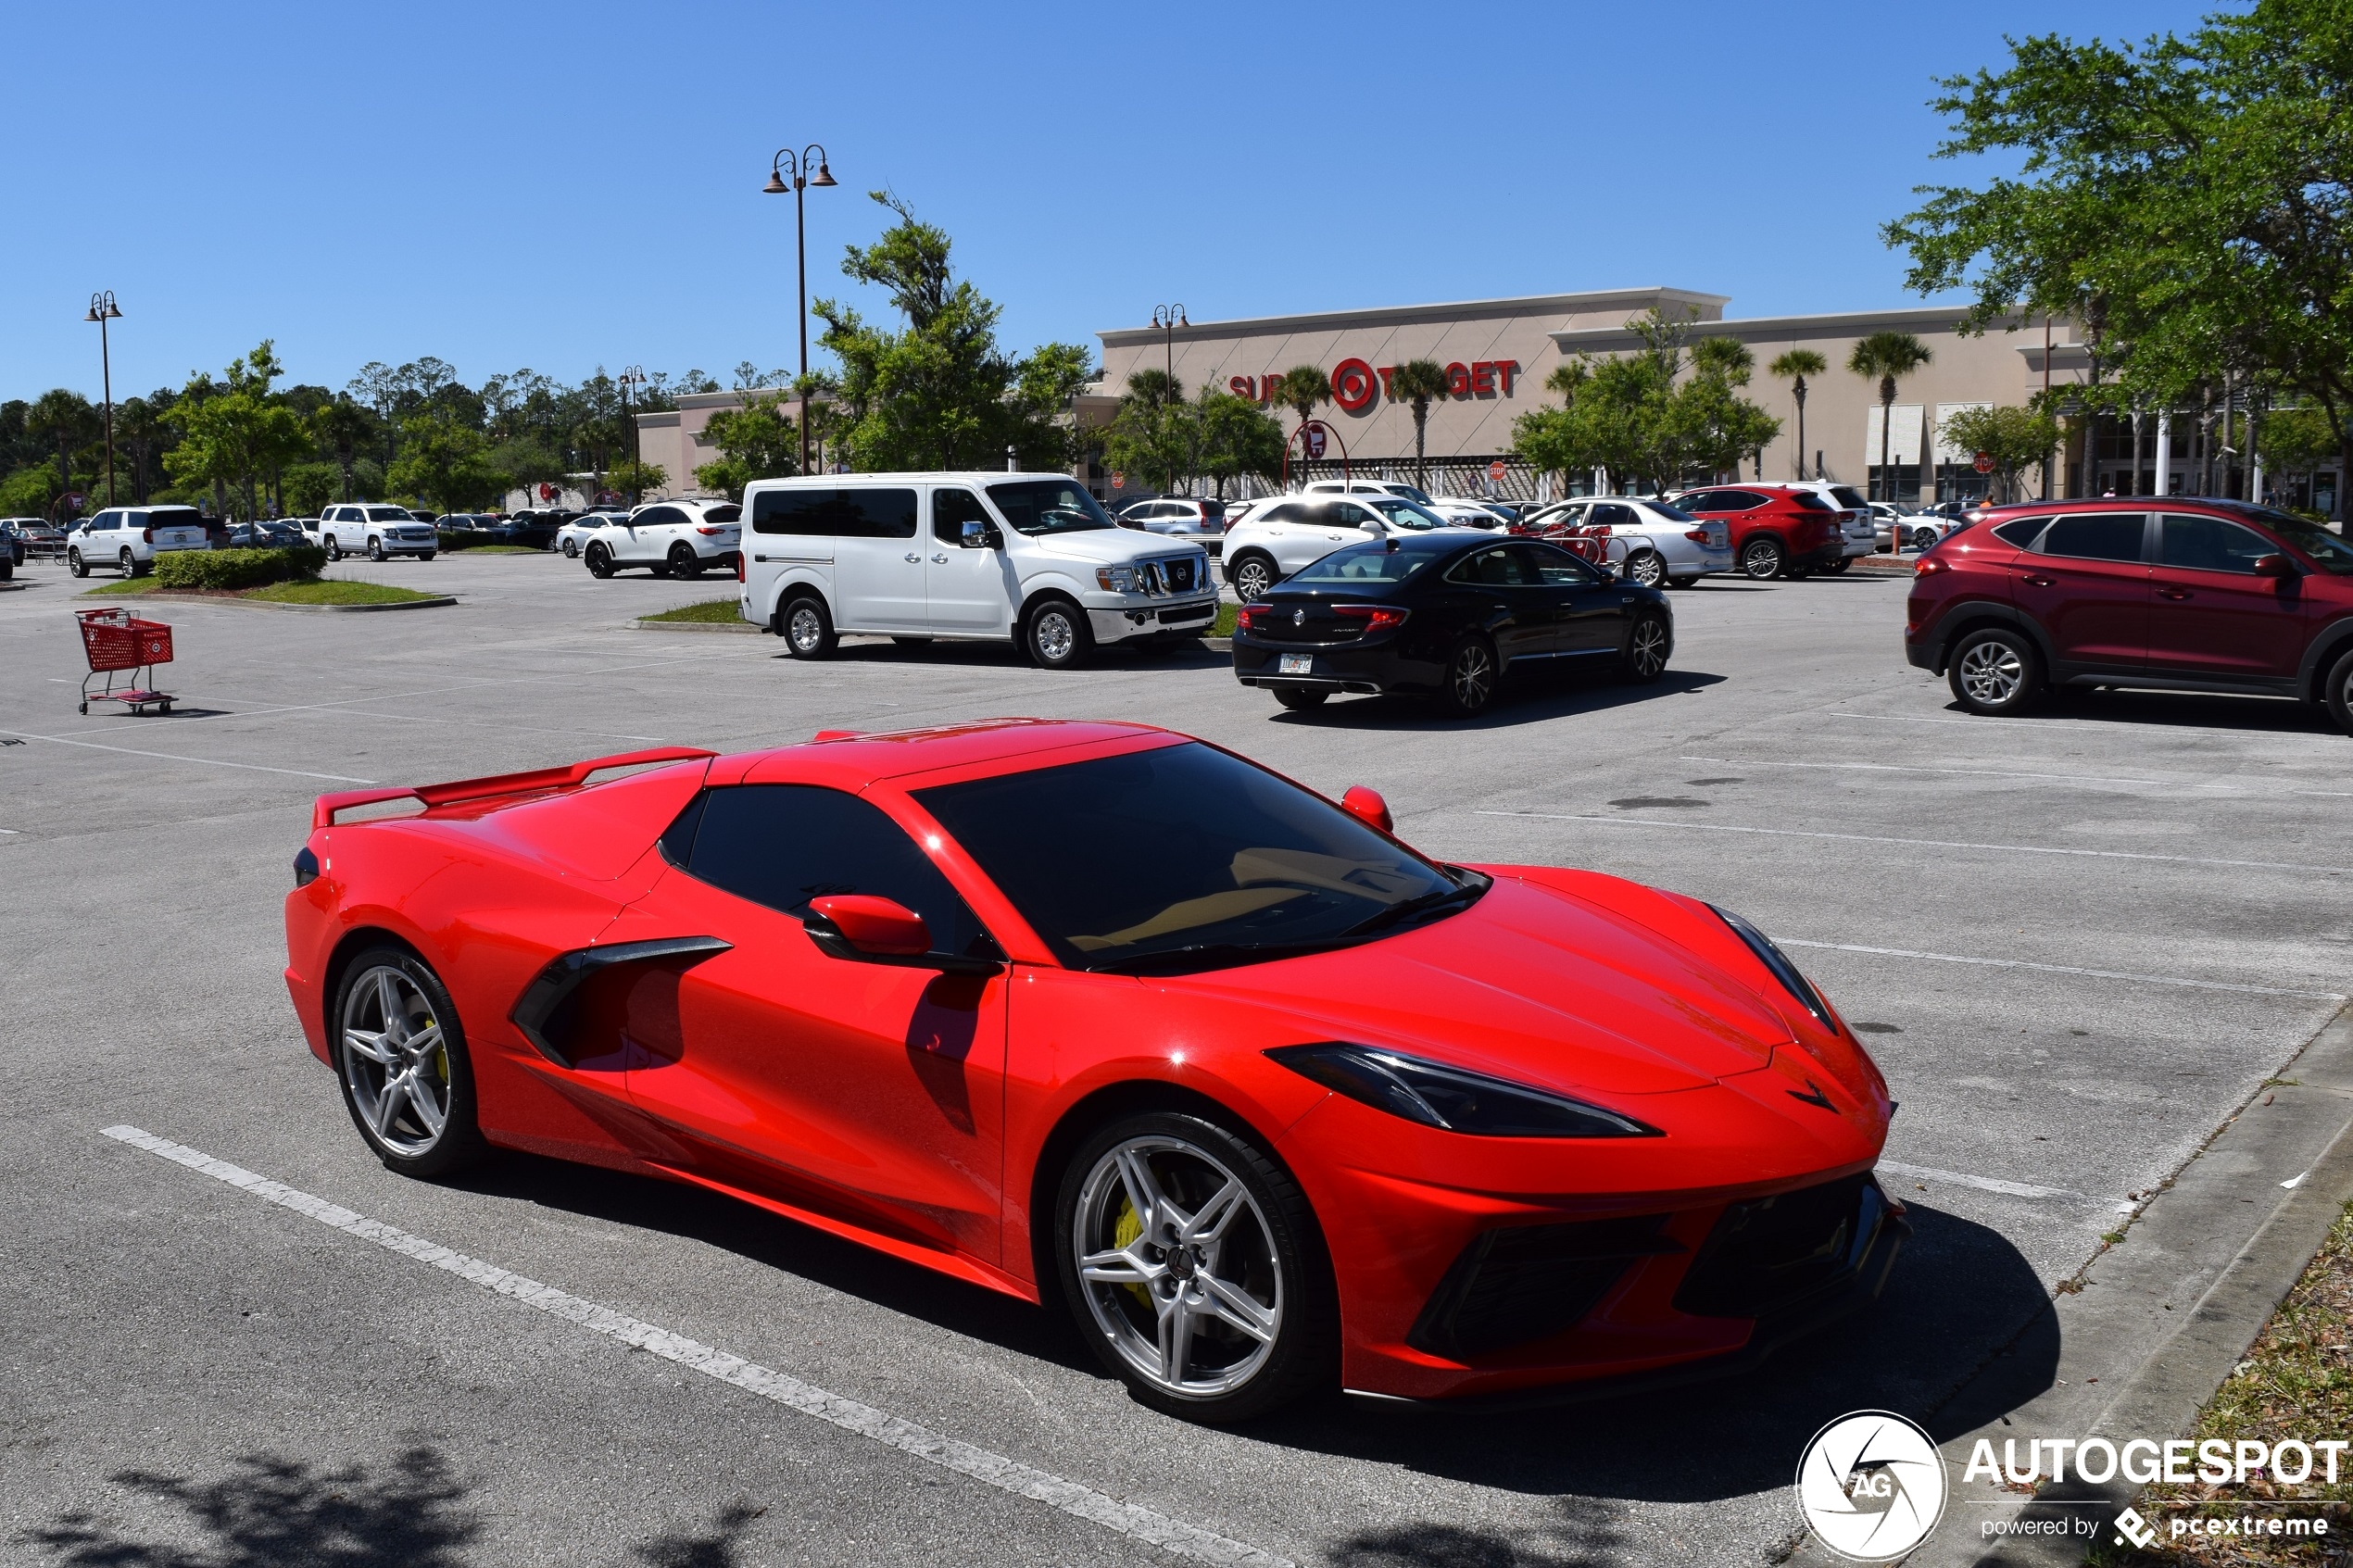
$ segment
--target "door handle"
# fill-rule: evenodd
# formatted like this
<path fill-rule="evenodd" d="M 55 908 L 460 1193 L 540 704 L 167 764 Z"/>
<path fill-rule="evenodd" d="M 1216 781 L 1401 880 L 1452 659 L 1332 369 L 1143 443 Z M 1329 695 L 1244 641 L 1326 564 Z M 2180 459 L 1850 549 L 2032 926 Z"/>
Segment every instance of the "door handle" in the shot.
<path fill-rule="evenodd" d="M 2055 585 L 2055 580 L 2039 574 L 2029 573 L 2022 576 L 2021 581 L 2028 585 L 2038 587 L 2049 587 Z"/>
<path fill-rule="evenodd" d="M 920 562 L 921 557 L 919 552 L 910 552 L 903 558 L 909 562 Z"/>
<path fill-rule="evenodd" d="M 930 558 L 935 564 L 945 564 L 949 558 L 945 554 L 934 554 Z"/>
<path fill-rule="evenodd" d="M 2159 596 L 2175 601 L 2186 600 L 2194 596 L 2188 590 L 2172 587 L 2162 587 L 2158 590 Z"/>

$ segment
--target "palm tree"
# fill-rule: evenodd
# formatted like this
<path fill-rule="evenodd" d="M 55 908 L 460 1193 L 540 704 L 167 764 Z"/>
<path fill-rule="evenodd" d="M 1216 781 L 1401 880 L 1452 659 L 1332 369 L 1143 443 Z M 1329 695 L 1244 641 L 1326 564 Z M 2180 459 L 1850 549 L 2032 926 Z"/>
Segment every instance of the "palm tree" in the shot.
<path fill-rule="evenodd" d="M 59 491 L 72 491 L 72 458 L 76 451 L 91 443 L 97 432 L 99 416 L 84 395 L 63 387 L 43 394 L 24 414 L 26 431 L 45 433 L 54 441 L 58 457 Z"/>
<path fill-rule="evenodd" d="M 1447 378 L 1444 367 L 1433 359 L 1418 358 L 1397 365 L 1389 384 L 1389 396 L 1410 404 L 1415 423 L 1416 446 L 1416 486 L 1427 490 L 1425 451 L 1427 417 L 1432 403 L 1447 395 Z"/>
<path fill-rule="evenodd" d="M 1332 400 L 1332 387 L 1324 370 L 1311 365 L 1299 365 L 1281 374 L 1276 395 L 1277 401 L 1297 413 L 1302 429 L 1312 417 L 1315 406 Z"/>
<path fill-rule="evenodd" d="M 1897 379 L 1931 362 L 1930 349 L 1914 334 L 1891 330 L 1869 334 L 1857 342 L 1846 364 L 1850 371 L 1868 379 L 1877 377 L 1882 413 L 1882 436 L 1880 470 L 1885 494 L 1879 498 L 1891 502 L 1895 499 L 1895 484 L 1890 463 L 1892 430 L 1892 410 L 1897 393 Z"/>
<path fill-rule="evenodd" d="M 1181 383 L 1163 370 L 1150 369 L 1131 374 L 1127 382 L 1126 400 L 1144 408 L 1157 409 L 1183 400 L 1185 395 Z"/>
<path fill-rule="evenodd" d="M 1780 354 L 1768 368 L 1768 373 L 1776 378 L 1791 380 L 1797 418 L 1796 467 L 1798 479 L 1805 479 L 1806 445 L 1805 431 L 1805 410 L 1807 389 L 1806 377 L 1825 374 L 1828 367 L 1823 356 L 1812 349 L 1797 348 Z"/>
<path fill-rule="evenodd" d="M 314 429 L 320 440 L 333 453 L 343 479 L 341 500 L 352 501 L 354 467 L 358 451 L 372 435 L 372 420 L 347 395 L 339 395 L 333 402 L 321 406 L 313 417 Z"/>

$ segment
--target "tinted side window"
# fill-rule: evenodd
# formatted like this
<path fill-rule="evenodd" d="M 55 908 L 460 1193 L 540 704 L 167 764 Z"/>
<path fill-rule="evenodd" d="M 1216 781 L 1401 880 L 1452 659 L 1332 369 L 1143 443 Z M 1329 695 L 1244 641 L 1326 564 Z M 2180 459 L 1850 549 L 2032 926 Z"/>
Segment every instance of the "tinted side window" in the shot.
<path fill-rule="evenodd" d="M 2050 520 L 2045 516 L 2035 516 L 2011 520 L 1996 526 L 1990 532 L 2007 544 L 2021 548 L 2031 547 L 2035 538 Z"/>
<path fill-rule="evenodd" d="M 738 522 L 741 515 L 741 508 L 733 503 L 707 508 L 702 515 L 707 523 L 716 525 Z"/>
<path fill-rule="evenodd" d="M 934 534 L 939 542 L 950 545 L 961 545 L 963 523 L 968 521 L 980 522 L 986 527 L 994 529 L 994 523 L 978 500 L 970 491 L 960 489 L 943 489 L 933 492 Z"/>
<path fill-rule="evenodd" d="M 1288 502 L 1278 504 L 1256 515 L 1256 520 L 1267 522 L 1295 523 L 1309 521 L 1307 510 L 1301 503 Z"/>
<path fill-rule="evenodd" d="M 2160 563 L 2168 567 L 2252 575 L 2254 560 L 2259 557 L 2283 553 L 2276 545 L 2239 524 L 2213 517 L 2196 515 L 2167 515 L 2161 518 Z"/>
<path fill-rule="evenodd" d="M 1478 585 L 1504 586 L 1529 585 L 1533 572 L 1511 547 L 1501 546 L 1478 551 L 1447 573 L 1449 581 Z"/>
<path fill-rule="evenodd" d="M 2070 558 L 2122 561 L 2142 560 L 2145 517 L 2139 513 L 2097 513 L 2061 517 L 2054 521 L 2038 546 L 2042 554 Z"/>
<path fill-rule="evenodd" d="M 658 506 L 644 509 L 632 519 L 633 523 L 638 526 L 651 526 L 679 523 L 686 521 L 684 514 L 674 507 Z"/>
<path fill-rule="evenodd" d="M 1634 525 L 1636 520 L 1631 508 L 1622 504 L 1605 503 L 1592 507 L 1591 520 L 1593 523 L 1629 527 Z"/>
<path fill-rule="evenodd" d="M 912 538 L 915 533 L 916 494 L 912 489 L 822 488 L 812 487 L 758 494 L 753 502 L 753 530 L 761 533 L 848 537 Z"/>
<path fill-rule="evenodd" d="M 1514 547 L 1522 555 L 1536 580 L 1548 586 L 1590 586 L 1600 583 L 1599 574 L 1586 563 L 1567 551 L 1552 546 L 1530 544 Z"/>
<path fill-rule="evenodd" d="M 1767 505 L 1768 497 L 1757 493 L 1741 490 L 1726 490 L 1714 493 L 1712 510 L 1748 510 Z"/>
<path fill-rule="evenodd" d="M 890 898 L 925 919 L 937 951 L 990 957 L 998 950 L 980 922 L 921 849 L 880 809 L 841 791 L 807 785 L 742 785 L 708 791 L 664 835 L 663 851 L 699 881 L 793 916 L 804 916 L 814 897 L 854 893 Z"/>
<path fill-rule="evenodd" d="M 1722 492 L 1704 491 L 1691 495 L 1675 503 L 1682 509 L 1692 513 L 1712 512 L 1729 509 L 1721 501 Z"/>

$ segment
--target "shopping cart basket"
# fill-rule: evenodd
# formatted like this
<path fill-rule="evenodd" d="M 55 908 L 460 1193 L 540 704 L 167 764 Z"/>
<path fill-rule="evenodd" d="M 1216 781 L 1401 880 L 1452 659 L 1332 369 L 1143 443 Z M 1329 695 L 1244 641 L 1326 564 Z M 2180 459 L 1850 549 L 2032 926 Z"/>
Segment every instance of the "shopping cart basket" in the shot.
<path fill-rule="evenodd" d="M 163 714 L 170 711 L 174 696 L 149 688 L 154 665 L 173 660 L 172 632 L 169 623 L 134 619 L 123 608 L 76 610 L 90 671 L 82 681 L 80 711 L 86 714 L 93 700 L 122 702 L 133 713 L 144 714 L 151 706 Z M 93 691 L 88 683 L 102 674 L 107 678 L 103 689 Z M 116 675 L 134 673 L 127 685 L 117 687 Z"/>

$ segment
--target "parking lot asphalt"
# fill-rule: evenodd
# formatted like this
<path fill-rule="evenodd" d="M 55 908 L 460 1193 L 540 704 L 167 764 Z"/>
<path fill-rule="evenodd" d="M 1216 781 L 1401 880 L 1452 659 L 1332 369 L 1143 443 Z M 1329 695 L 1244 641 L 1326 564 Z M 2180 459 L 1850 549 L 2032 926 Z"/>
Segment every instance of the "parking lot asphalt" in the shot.
<path fill-rule="evenodd" d="M 456 608 L 358 616 L 151 603 L 178 633 L 171 717 L 74 712 L 82 659 L 63 571 L 36 564 L 1 590 L 0 787 L 0 1560 L 258 1540 L 289 1562 L 332 1533 L 376 1543 L 382 1562 L 1167 1562 L 1146 1510 L 1194 1553 L 1350 1564 L 1767 1562 L 1800 1529 L 1787 1486 L 1805 1438 L 1832 1415 L 1877 1405 L 1956 1431 L 2048 1386 L 2058 1348 L 2051 1290 L 2341 1008 L 2353 985 L 2348 739 L 2289 703 L 2114 693 L 2071 697 L 2011 721 L 1969 718 L 1899 651 L 1903 578 L 1867 575 L 1681 591 L 1674 666 L 1654 687 L 1529 681 L 1475 723 L 1376 698 L 1285 713 L 1206 652 L 1048 675 L 1001 649 L 853 641 L 828 665 L 793 664 L 773 638 L 627 631 L 637 613 L 733 593 L 733 582 L 596 581 L 560 558 L 453 558 L 351 571 L 459 596 Z M 801 741 L 818 727 L 892 728 L 1001 714 L 1139 719 L 1227 744 L 1332 795 L 1361 782 L 1386 794 L 1404 838 L 1444 859 L 1580 865 L 1688 891 L 1746 914 L 1784 943 L 1865 1035 L 1901 1102 L 1881 1171 L 1918 1226 L 1876 1311 L 1738 1379 L 1682 1394 L 1496 1418 L 1395 1416 L 1334 1401 L 1232 1433 L 1180 1425 L 1134 1405 L 1048 1317 L 711 1196 L 515 1156 L 446 1185 L 402 1181 L 368 1158 L 287 1008 L 279 909 L 316 792 L 503 771 L 663 741 L 738 749 Z M 635 1349 L 592 1311 L 494 1286 L 101 1133 L 128 1124 L 388 1227 L 928 1431 L 897 1446 L 662 1348 Z M 2250 1174 L 2249 1228 L 2279 1194 Z"/>

